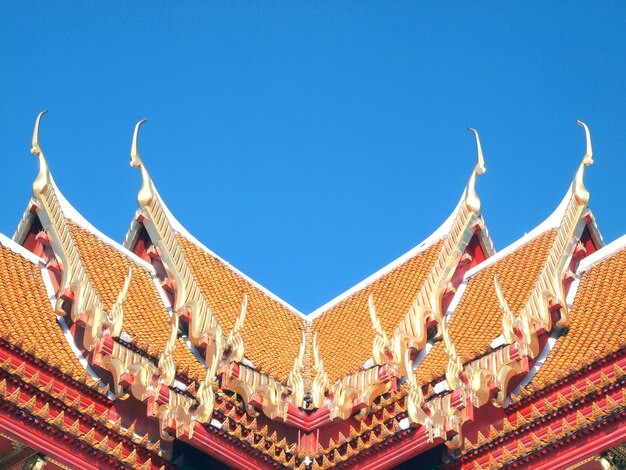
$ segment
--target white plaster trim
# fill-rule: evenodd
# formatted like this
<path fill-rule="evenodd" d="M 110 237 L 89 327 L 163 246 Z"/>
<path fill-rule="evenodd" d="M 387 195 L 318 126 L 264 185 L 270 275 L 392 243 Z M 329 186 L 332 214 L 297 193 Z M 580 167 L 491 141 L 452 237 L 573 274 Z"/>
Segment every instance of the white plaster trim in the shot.
<path fill-rule="evenodd" d="M 503 249 L 466 272 L 465 278 L 470 278 L 478 272 L 488 267 L 512 253 L 535 238 L 551 229 L 559 227 L 565 213 L 568 204 L 572 195 L 572 189 L 570 188 L 554 212 L 540 224 L 531 231 Z"/>
<path fill-rule="evenodd" d="M 570 286 L 566 299 L 567 307 L 568 305 L 568 310 L 571 311 L 580 282 L 581 278 L 581 273 L 577 274 L 574 280 Z"/>
<path fill-rule="evenodd" d="M 467 276 L 464 276 L 463 280 L 459 285 L 448 307 L 448 308 L 444 314 L 445 317 L 451 317 L 458 305 L 467 287 L 468 281 Z"/>
<path fill-rule="evenodd" d="M 577 273 L 581 273 L 589 269 L 599 263 L 612 256 L 623 249 L 626 249 L 626 235 L 624 235 L 619 238 L 599 249 L 579 262 Z"/>
<path fill-rule="evenodd" d="M 187 385 L 175 379 L 173 387 L 176 388 L 181 391 L 184 392 L 187 390 Z"/>
<path fill-rule="evenodd" d="M 446 237 L 452 225 L 460 206 L 464 201 L 465 191 L 463 195 L 454 210 L 441 226 L 427 238 L 418 245 L 409 251 L 371 275 L 351 288 L 320 307 L 305 317 L 309 320 L 315 319 L 334 306 L 353 295 L 383 276 L 387 274 L 430 247 L 440 240 Z"/>
<path fill-rule="evenodd" d="M 155 189 L 156 196 L 158 197 L 167 218 L 173 229 L 199 248 L 207 253 L 243 279 L 291 312 L 302 318 L 307 318 L 307 316 L 272 292 L 237 269 L 233 265 L 216 254 L 208 248 L 197 239 L 188 231 L 184 227 L 173 215 L 166 205 L 163 200 Z"/>
<path fill-rule="evenodd" d="M 494 350 L 503 346 L 507 343 L 503 334 L 502 334 L 498 336 L 498 337 L 494 339 L 490 345 L 490 349 Z"/>
<path fill-rule="evenodd" d="M 104 388 L 106 385 L 91 367 L 87 360 L 85 359 L 77 345 L 64 317 L 60 315 L 56 315 L 57 321 L 63 333 L 70 348 L 80 363 L 93 380 L 97 380 L 101 388 Z M 41 273 L 44 285 L 53 310 L 54 311 L 56 305 L 57 297 L 51 282 L 48 270 L 43 265 L 41 268 Z M 110 389 L 106 396 L 111 400 L 115 401 L 117 397 Z"/>
<path fill-rule="evenodd" d="M 412 366 L 415 371 L 421 364 L 434 345 L 435 341 L 431 339 L 429 340 L 428 340 L 424 347 L 420 350 L 419 351 L 414 361 Z"/>
<path fill-rule="evenodd" d="M 25 258 L 29 261 L 41 267 L 45 265 L 44 261 L 39 257 L 26 249 L 8 237 L 1 233 L 0 234 L 0 245 L 1 245 L 9 249 L 15 253 Z"/>
<path fill-rule="evenodd" d="M 64 216 L 74 222 L 83 229 L 87 231 L 131 259 L 133 261 L 154 275 L 155 271 L 151 264 L 147 262 L 129 250 L 107 236 L 97 229 L 80 214 L 69 202 L 60 191 L 54 182 L 54 180 L 51 181 Z"/>
<path fill-rule="evenodd" d="M 513 392 L 514 395 L 518 396 L 522 387 L 526 387 L 537 373 L 545 361 L 555 344 L 562 331 L 561 327 L 555 327 L 552 331 L 543 349 L 538 357 L 536 362 Z M 507 396 L 507 405 L 509 399 Z"/>
<path fill-rule="evenodd" d="M 151 275 L 153 281 L 156 289 L 159 295 L 164 306 L 168 312 L 170 316 L 174 314 L 174 310 L 169 301 L 166 294 L 161 285 L 156 273 L 152 272 Z"/>
<path fill-rule="evenodd" d="M 206 369 L 206 363 L 196 348 L 191 343 L 187 335 L 181 335 L 182 338 L 185 342 L 194 356 L 195 356 L 199 363 Z"/>
<path fill-rule="evenodd" d="M 444 379 L 436 384 L 433 388 L 436 394 L 439 394 L 450 390 L 449 386 L 448 388 L 447 380 Z"/>

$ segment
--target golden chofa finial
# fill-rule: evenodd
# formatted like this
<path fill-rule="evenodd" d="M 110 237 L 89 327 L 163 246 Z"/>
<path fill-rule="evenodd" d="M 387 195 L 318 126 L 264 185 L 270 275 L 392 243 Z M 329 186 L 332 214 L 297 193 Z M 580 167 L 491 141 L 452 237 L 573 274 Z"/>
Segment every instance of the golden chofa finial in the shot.
<path fill-rule="evenodd" d="M 466 188 L 465 201 L 469 210 L 475 213 L 480 212 L 481 202 L 475 190 L 476 176 L 485 173 L 486 169 L 484 162 L 484 157 L 478 132 L 472 128 L 467 129 L 474 134 L 476 139 L 477 153 L 477 162 L 473 170 Z"/>
<path fill-rule="evenodd" d="M 583 157 L 583 159 L 575 176 L 573 183 L 573 193 L 580 205 L 587 205 L 589 198 L 589 191 L 585 188 L 583 180 L 585 167 L 593 164 L 593 155 L 592 146 L 589 128 L 584 122 L 577 120 L 577 124 L 584 128 L 586 139 L 586 151 Z"/>
<path fill-rule="evenodd" d="M 138 167 L 140 170 L 142 178 L 142 185 L 138 194 L 138 201 L 140 208 L 148 205 L 154 196 L 154 192 L 150 176 L 142 161 L 138 148 L 138 134 L 140 126 L 147 121 L 146 117 L 137 123 L 135 127 L 132 141 L 130 157 L 131 158 L 130 163 L 132 167 Z"/>
<path fill-rule="evenodd" d="M 47 113 L 47 109 L 45 109 L 37 116 L 34 128 L 32 140 L 31 153 L 37 156 L 39 163 L 39 171 L 38 175 L 33 183 L 33 196 L 36 197 L 44 191 L 49 184 L 51 180 L 49 171 L 46 160 L 39 143 L 39 127 L 42 116 Z"/>

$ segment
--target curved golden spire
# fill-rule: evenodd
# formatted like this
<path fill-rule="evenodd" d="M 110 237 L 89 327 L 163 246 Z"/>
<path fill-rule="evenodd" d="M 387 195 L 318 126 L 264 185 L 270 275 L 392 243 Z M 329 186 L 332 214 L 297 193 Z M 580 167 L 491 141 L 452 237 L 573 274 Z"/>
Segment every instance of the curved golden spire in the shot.
<path fill-rule="evenodd" d="M 142 178 L 142 185 L 138 194 L 138 202 L 141 208 L 142 207 L 150 203 L 155 194 L 150 175 L 142 162 L 140 154 L 138 150 L 138 134 L 140 126 L 147 121 L 146 117 L 137 123 L 134 130 L 130 156 L 130 165 L 133 167 L 138 167 L 140 170 Z"/>
<path fill-rule="evenodd" d="M 47 113 L 47 108 L 41 112 L 37 116 L 34 128 L 32 140 L 31 153 L 37 156 L 39 163 L 39 172 L 33 184 L 33 196 L 37 196 L 42 193 L 51 181 L 50 173 L 42 150 L 39 141 L 39 127 L 42 116 Z"/>
<path fill-rule="evenodd" d="M 592 146 L 589 128 L 584 122 L 577 120 L 577 124 L 584 128 L 586 139 L 586 151 L 583 157 L 583 159 L 575 176 L 573 183 L 573 192 L 578 202 L 583 205 L 587 204 L 589 200 L 589 191 L 585 188 L 583 180 L 585 167 L 593 164 L 593 155 Z"/>
<path fill-rule="evenodd" d="M 467 185 L 465 196 L 465 201 L 467 206 L 470 211 L 477 213 L 480 211 L 481 206 L 481 202 L 476 192 L 475 187 L 476 177 L 481 174 L 485 173 L 486 169 L 484 162 L 484 156 L 478 132 L 472 128 L 467 129 L 474 134 L 476 139 L 477 153 L 477 162 L 473 170 Z"/>

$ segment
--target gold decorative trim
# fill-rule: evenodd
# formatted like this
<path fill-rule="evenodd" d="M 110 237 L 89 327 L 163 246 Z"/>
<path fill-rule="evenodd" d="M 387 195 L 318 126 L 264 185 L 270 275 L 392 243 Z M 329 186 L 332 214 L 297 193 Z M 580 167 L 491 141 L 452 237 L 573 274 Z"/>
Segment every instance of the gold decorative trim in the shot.
<path fill-rule="evenodd" d="M 314 408 L 320 408 L 325 404 L 326 398 L 326 391 L 329 385 L 329 379 L 327 374 L 325 371 L 323 361 L 320 356 L 318 340 L 317 342 L 318 333 L 316 332 L 313 336 L 313 351 L 314 361 L 313 370 L 315 374 L 312 385 L 311 397 L 312 399 L 312 404 Z"/>
<path fill-rule="evenodd" d="M 490 256 L 494 251 L 484 225 L 480 211 L 480 200 L 476 194 L 475 185 L 477 176 L 486 172 L 483 153 L 478 134 L 475 130 L 470 128 L 476 137 L 477 151 L 477 162 L 472 172 L 464 193 L 463 203 L 458 208 L 447 237 L 444 241 L 439 255 L 432 269 L 408 312 L 394 332 L 395 341 L 403 341 L 407 347 L 422 350 L 427 341 L 426 325 L 429 319 L 436 321 L 438 325 L 437 337 L 441 338 L 442 299 L 464 251 L 474 235 L 477 225 L 484 235 L 483 240 L 486 257 Z"/>
<path fill-rule="evenodd" d="M 304 377 L 305 361 L 306 336 L 304 330 L 301 333 L 301 342 L 292 369 L 289 374 L 287 380 L 287 384 L 291 391 L 291 401 L 295 406 L 302 407 L 305 393 Z"/>
<path fill-rule="evenodd" d="M 159 359 L 158 365 L 160 372 L 160 377 L 163 384 L 170 386 L 174 384 L 176 369 L 176 365 L 173 356 L 174 351 L 176 347 L 179 330 L 179 318 L 176 312 L 172 312 L 170 335 L 166 343 L 163 351 Z"/>
<path fill-rule="evenodd" d="M 503 314 L 502 321 L 503 335 L 507 344 L 503 347 L 469 364 L 465 369 L 473 396 L 472 402 L 477 406 L 484 404 L 489 397 L 491 385 L 499 391 L 493 401 L 495 406 L 504 406 L 509 392 L 509 383 L 513 377 L 528 371 L 528 359 L 536 358 L 539 353 L 538 333 L 542 330 L 549 332 L 554 328 L 551 308 L 559 306 L 559 318 L 555 325 L 562 327 L 569 323 L 569 315 L 564 283 L 575 248 L 587 223 L 589 193 L 584 186 L 583 181 L 584 169 L 593 163 L 593 154 L 589 128 L 579 120 L 578 125 L 584 128 L 586 139 L 586 150 L 581 163 L 570 187 L 570 196 L 553 243 L 535 284 L 527 300 L 517 315 L 511 311 L 501 289 L 497 275 L 494 276 L 494 288 Z M 514 355 L 512 349 L 517 349 Z"/>
<path fill-rule="evenodd" d="M 132 266 L 129 262 L 128 271 L 123 285 L 114 304 L 112 306 L 110 310 L 110 315 L 111 321 L 110 332 L 111 336 L 117 337 L 121 334 L 123 321 L 124 317 L 123 304 L 127 296 L 132 276 Z"/>
<path fill-rule="evenodd" d="M 447 324 L 448 324 L 448 318 L 444 317 L 441 323 L 442 328 L 441 328 L 446 355 L 448 356 L 448 360 L 446 368 L 446 381 L 450 390 L 454 390 L 461 384 L 460 377 L 463 370 L 463 365 L 461 360 L 456 351 L 456 349 L 450 337 Z"/>
<path fill-rule="evenodd" d="M 58 292 L 65 292 L 73 294 L 73 300 L 71 308 L 71 317 L 73 321 L 81 321 L 85 324 L 83 342 L 86 350 L 92 350 L 97 342 L 101 340 L 105 328 L 109 327 L 110 323 L 103 304 L 96 292 L 80 259 L 79 251 L 75 245 L 60 204 L 58 200 L 46 160 L 39 141 L 39 128 L 41 117 L 48 111 L 42 111 L 37 117 L 33 133 L 31 153 L 37 156 L 40 167 L 38 175 L 33 184 L 33 196 L 37 209 L 37 213 L 44 229 L 50 236 L 52 249 L 62 266 L 62 273 L 60 285 Z M 59 314 L 65 315 L 64 305 L 65 301 L 63 295 L 57 295 L 57 301 L 55 309 Z"/>
<path fill-rule="evenodd" d="M 148 172 L 140 156 L 137 146 L 139 128 L 145 119 L 138 123 L 135 127 L 131 149 L 131 166 L 139 168 L 142 176 L 142 185 L 138 194 L 139 213 L 145 217 L 144 225 L 152 241 L 157 248 L 167 272 L 176 285 L 174 305 L 174 309 L 180 313 L 189 311 L 189 338 L 193 345 L 207 345 L 207 363 L 214 357 L 221 358 L 222 350 L 225 340 L 222 328 L 213 314 L 208 302 L 198 286 L 185 259 L 182 249 L 176 239 L 176 233 L 169 223 L 168 218 Z M 132 239 L 131 235 L 126 237 L 126 244 Z"/>

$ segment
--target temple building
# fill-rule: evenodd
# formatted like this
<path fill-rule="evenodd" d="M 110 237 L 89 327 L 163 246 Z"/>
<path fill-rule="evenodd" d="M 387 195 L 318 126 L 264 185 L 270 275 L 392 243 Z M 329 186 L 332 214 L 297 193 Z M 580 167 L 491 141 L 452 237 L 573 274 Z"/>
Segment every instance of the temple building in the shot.
<path fill-rule="evenodd" d="M 244 468 L 248 469 L 393 468 L 491 469 L 502 468 L 565 469 L 626 469 L 626 235 L 606 245 L 588 204 L 590 195 L 583 183 L 585 168 L 593 163 L 591 137 L 585 123 L 586 151 L 560 205 L 544 221 L 510 246 L 496 252 L 483 217 L 475 183 L 486 167 L 476 130 L 477 160 L 458 203 L 444 223 L 415 248 L 310 315 L 304 315 L 230 265 L 190 234 L 174 217 L 159 194 L 138 151 L 139 121 L 132 139 L 131 166 L 138 168 L 138 208 L 121 245 L 96 229 L 64 197 L 54 181 L 39 140 L 40 113 L 36 120 L 31 151 L 40 163 L 31 198 L 12 238 L 0 235 L 0 468 L 64 469 L 121 468 L 156 469 Z"/>

